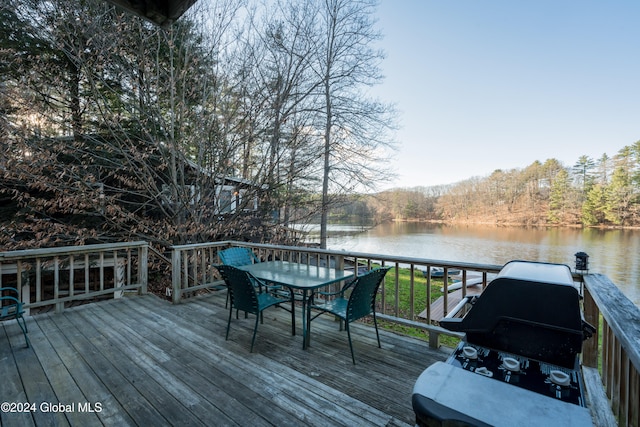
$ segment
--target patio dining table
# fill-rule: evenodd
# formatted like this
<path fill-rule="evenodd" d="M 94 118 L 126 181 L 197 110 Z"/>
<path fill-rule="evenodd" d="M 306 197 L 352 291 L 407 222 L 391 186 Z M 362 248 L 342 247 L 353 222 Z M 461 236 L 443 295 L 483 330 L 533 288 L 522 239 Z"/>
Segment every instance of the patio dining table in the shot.
<path fill-rule="evenodd" d="M 280 285 L 287 288 L 291 291 L 292 311 L 294 310 L 295 304 L 294 291 L 301 292 L 303 336 L 303 349 L 307 349 L 309 344 L 310 338 L 309 327 L 306 323 L 306 313 L 308 300 L 312 291 L 339 282 L 355 277 L 353 272 L 332 268 L 298 263 L 285 261 L 266 261 L 237 267 L 266 282 Z M 295 335 L 295 322 L 292 326 L 292 334 Z"/>

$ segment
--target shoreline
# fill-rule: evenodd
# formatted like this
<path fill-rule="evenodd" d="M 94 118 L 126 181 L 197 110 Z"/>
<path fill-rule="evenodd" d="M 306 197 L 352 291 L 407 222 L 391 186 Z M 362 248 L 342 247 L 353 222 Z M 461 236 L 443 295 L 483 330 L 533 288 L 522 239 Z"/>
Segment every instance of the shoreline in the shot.
<path fill-rule="evenodd" d="M 406 219 L 401 219 L 395 218 L 390 220 L 390 222 L 409 223 L 425 223 L 449 225 L 479 225 L 499 227 L 515 227 L 538 228 L 561 228 L 584 229 L 611 230 L 640 230 L 640 226 L 607 225 L 603 225 L 587 226 L 579 224 L 527 224 L 512 222 L 501 222 L 479 221 L 463 221 L 441 220 Z"/>

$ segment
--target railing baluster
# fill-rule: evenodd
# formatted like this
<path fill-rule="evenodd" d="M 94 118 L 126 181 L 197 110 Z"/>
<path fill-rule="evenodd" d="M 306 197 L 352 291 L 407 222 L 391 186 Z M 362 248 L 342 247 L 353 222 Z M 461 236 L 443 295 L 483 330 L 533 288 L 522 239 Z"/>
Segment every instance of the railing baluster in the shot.
<path fill-rule="evenodd" d="M 120 284 L 119 280 L 120 278 L 118 272 L 119 274 L 118 261 L 118 256 L 117 251 L 114 251 L 112 255 L 113 259 L 113 288 L 117 288 Z"/>
<path fill-rule="evenodd" d="M 640 402 L 640 380 L 640 375 L 638 369 L 631 365 L 631 371 L 629 381 L 629 399 L 630 403 L 629 412 L 629 425 L 638 426 L 640 425 Z"/>
<path fill-rule="evenodd" d="M 193 249 L 191 252 L 192 254 L 190 258 L 192 261 L 192 280 L 194 284 L 195 285 L 199 284 L 198 277 L 198 249 Z"/>
<path fill-rule="evenodd" d="M 139 247 L 138 264 L 138 284 L 140 285 L 139 292 L 141 294 L 146 294 L 148 291 L 148 253 L 149 249 L 148 245 L 143 245 L 145 246 Z"/>
<path fill-rule="evenodd" d="M 612 374 L 612 362 L 613 358 L 611 353 L 612 349 L 611 338 L 611 332 L 609 328 L 606 320 L 603 320 L 603 352 L 602 369 L 603 381 L 607 395 L 611 397 L 612 391 L 612 380 L 611 382 Z"/>
<path fill-rule="evenodd" d="M 59 259 L 56 255 L 56 257 L 54 257 L 54 300 L 59 300 L 60 296 L 59 294 L 60 290 L 59 287 Z M 55 311 L 57 312 L 61 312 L 63 308 L 63 304 L 61 305 L 60 303 L 56 303 L 56 306 Z"/>
<path fill-rule="evenodd" d="M 18 290 L 22 290 L 22 262 L 20 259 L 17 263 L 16 268 L 16 286 Z"/>
<path fill-rule="evenodd" d="M 385 277 L 382 288 L 381 303 L 381 313 L 386 315 L 387 313 L 387 302 L 388 300 L 387 295 L 388 295 L 386 283 L 386 277 Z M 360 260 L 357 256 L 355 259 L 355 265 L 356 273 L 354 274 L 358 274 Z"/>
<path fill-rule="evenodd" d="M 183 278 L 182 282 L 183 284 L 182 289 L 188 289 L 189 285 L 188 269 L 189 267 L 189 250 L 184 250 L 183 253 L 182 265 L 183 269 Z"/>
<path fill-rule="evenodd" d="M 36 283 L 36 296 L 35 301 L 39 303 L 42 299 L 42 277 L 41 273 L 42 269 L 42 263 L 41 258 L 36 258 L 36 269 L 35 273 Z"/>
<path fill-rule="evenodd" d="M 431 318 L 431 282 L 431 267 L 427 265 L 426 274 L 426 299 L 425 303 L 426 307 L 426 311 L 427 323 L 431 324 L 432 319 Z"/>
<path fill-rule="evenodd" d="M 87 252 L 84 256 L 84 286 L 85 290 L 84 291 L 85 295 L 89 293 L 90 279 L 89 275 L 90 275 L 89 255 Z"/>
<path fill-rule="evenodd" d="M 443 270 L 443 306 L 444 306 L 443 311 L 443 315 L 447 317 L 448 311 L 448 268 L 446 265 Z"/>
<path fill-rule="evenodd" d="M 208 282 L 207 278 L 208 270 L 206 260 L 207 249 L 203 249 L 200 251 L 201 257 L 200 261 L 201 265 L 202 283 L 206 283 Z"/>
<path fill-rule="evenodd" d="M 462 286 L 461 289 L 462 293 L 462 297 L 465 298 L 467 294 L 467 270 L 465 269 L 466 270 L 462 270 L 462 275 L 461 282 Z M 447 282 L 448 284 L 448 280 L 447 278 Z"/>
<path fill-rule="evenodd" d="M 104 252 L 100 252 L 99 255 L 99 275 L 100 291 L 103 291 L 104 289 Z"/>
<path fill-rule="evenodd" d="M 629 425 L 629 385 L 630 363 L 629 359 L 623 348 L 621 348 L 620 367 L 620 385 L 619 389 L 620 397 L 620 404 L 619 419 L 621 425 Z"/>
<path fill-rule="evenodd" d="M 414 302 L 415 288 L 414 279 L 415 269 L 415 265 L 411 263 L 410 268 L 410 284 L 409 282 L 410 290 L 410 304 L 409 319 L 414 320 L 415 316 L 414 310 L 415 300 Z"/>
<path fill-rule="evenodd" d="M 620 398 L 621 396 L 620 392 L 621 386 L 621 364 L 618 362 L 622 359 L 621 348 L 619 341 L 614 337 L 614 341 L 613 346 L 614 352 L 614 356 L 613 360 L 617 363 L 612 364 L 612 392 L 611 399 L 613 410 L 615 415 L 619 418 L 621 414 L 621 402 Z"/>
<path fill-rule="evenodd" d="M 69 296 L 72 297 L 74 296 L 74 267 L 75 269 L 74 263 L 74 259 L 73 255 L 69 255 Z"/>
<path fill-rule="evenodd" d="M 132 282 L 132 260 L 131 251 L 132 250 L 128 249 L 126 250 L 127 256 L 127 276 L 126 285 L 130 285 Z"/>
<path fill-rule="evenodd" d="M 23 286 L 22 279 L 22 275 L 23 269 L 21 260 L 19 260 L 16 265 L 16 286 L 23 302 L 28 303 L 30 300 L 30 291 L 29 286 Z M 27 316 L 31 312 L 27 311 Z"/>
<path fill-rule="evenodd" d="M 398 317 L 401 317 L 399 316 L 400 308 L 399 310 L 400 305 L 399 304 L 400 296 L 399 275 L 399 264 L 395 262 L 394 277 L 395 294 L 394 309 L 394 315 Z"/>
<path fill-rule="evenodd" d="M 208 249 L 209 253 L 207 269 L 209 271 L 209 275 L 210 279 L 206 282 L 213 282 L 214 280 L 214 269 L 211 267 L 215 264 L 216 264 L 214 252 L 214 248 L 211 247 Z"/>

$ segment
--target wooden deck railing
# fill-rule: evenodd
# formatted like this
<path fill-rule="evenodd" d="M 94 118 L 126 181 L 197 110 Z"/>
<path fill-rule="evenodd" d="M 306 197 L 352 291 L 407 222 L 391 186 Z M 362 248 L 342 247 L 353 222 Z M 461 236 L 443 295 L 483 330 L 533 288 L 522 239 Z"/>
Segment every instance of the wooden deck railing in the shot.
<path fill-rule="evenodd" d="M 454 262 L 417 258 L 361 253 L 227 241 L 172 247 L 172 299 L 175 304 L 203 289 L 223 286 L 213 266 L 218 263 L 218 251 L 233 246 L 249 247 L 263 260 L 279 259 L 318 265 L 329 265 L 355 269 L 359 272 L 380 265 L 396 267 L 395 274 L 388 274 L 382 291 L 379 318 L 423 330 L 428 334 L 430 347 L 438 347 L 441 335 L 461 336 L 436 325 L 430 309 L 432 296 L 432 281 L 430 271 L 435 267 L 443 268 L 445 278 L 449 269 L 460 269 L 463 280 L 475 274 L 481 275 L 483 288 L 490 280 L 489 275 L 499 272 L 502 266 Z M 147 293 L 149 245 L 145 242 L 125 243 L 4 252 L 0 252 L 0 286 L 13 286 L 19 289 L 26 309 L 31 310 L 52 305 L 58 312 L 75 301 L 119 296 L 126 290 Z M 610 411 L 600 411 L 597 407 L 612 408 L 618 425 L 640 427 L 640 311 L 607 277 L 597 274 L 573 275 L 583 286 L 585 320 L 597 327 L 594 337 L 586 341 L 583 348 L 584 375 L 593 414 L 603 418 L 596 420 L 597 425 L 611 425 Z M 448 281 L 443 282 L 444 315 L 447 314 Z M 591 392 L 603 390 L 601 399 Z M 408 306 L 399 302 L 409 300 Z"/>
<path fill-rule="evenodd" d="M 481 276 L 484 287 L 489 282 L 488 275 L 498 273 L 502 266 L 465 263 L 385 255 L 325 250 L 314 248 L 285 246 L 229 241 L 200 244 L 174 246 L 172 257 L 172 301 L 177 303 L 201 289 L 224 285 L 211 266 L 219 262 L 216 252 L 231 246 L 249 247 L 263 260 L 279 259 L 318 265 L 335 265 L 353 269 L 357 265 L 359 271 L 370 269 L 373 265 L 396 266 L 395 275 L 388 275 L 386 281 L 387 285 L 383 288 L 379 318 L 423 330 L 429 334 L 429 342 L 432 347 L 438 347 L 441 334 L 460 337 L 461 334 L 449 331 L 434 324 L 438 320 L 431 317 L 431 269 L 438 267 L 443 269 L 445 277 L 452 269 L 461 270 L 461 275 L 464 281 L 473 274 Z M 409 271 L 409 284 L 407 288 L 400 285 L 399 274 L 401 268 Z M 449 282 L 445 281 L 442 295 L 445 316 L 447 314 Z M 409 298 L 408 308 L 401 308 L 400 301 Z M 466 288 L 462 287 L 462 294 L 466 295 Z M 423 318 L 417 316 L 424 311 Z M 421 287 L 423 292 L 416 292 Z M 425 295 L 419 300 L 418 295 Z"/>
<path fill-rule="evenodd" d="M 596 381 L 600 378 L 618 425 L 639 427 L 640 420 L 640 309 L 627 298 L 622 293 L 606 276 L 598 274 L 589 274 L 584 276 L 584 319 L 597 328 L 598 334 L 586 342 L 583 348 L 583 360 L 585 381 Z"/>
<path fill-rule="evenodd" d="M 431 279 L 430 270 L 436 267 L 443 268 L 445 278 L 448 270 L 459 269 L 463 278 L 476 274 L 481 274 L 483 289 L 490 280 L 487 275 L 498 273 L 503 266 L 467 263 L 363 253 L 323 250 L 315 248 L 294 247 L 227 241 L 195 245 L 177 246 L 173 248 L 173 302 L 179 302 L 199 289 L 222 284 L 210 267 L 218 262 L 217 251 L 232 246 L 250 247 L 263 260 L 278 259 L 315 264 L 344 266 L 350 268 L 367 269 L 374 265 L 396 266 L 395 273 L 387 276 L 381 297 L 382 303 L 378 318 L 423 330 L 428 334 L 430 347 L 438 347 L 441 335 L 461 336 L 436 325 L 430 311 L 431 291 Z M 585 275 L 574 274 L 574 279 L 583 285 L 585 320 L 598 327 L 595 335 L 584 343 L 583 353 L 586 387 L 589 395 L 591 410 L 596 418 L 596 425 L 639 426 L 640 382 L 638 371 L 640 360 L 640 310 L 619 291 L 617 287 L 604 276 L 591 274 Z M 410 271 L 408 288 L 400 283 L 399 276 L 402 269 Z M 448 281 L 444 281 L 444 315 L 447 314 Z M 402 310 L 399 303 L 401 298 L 410 300 L 409 310 Z M 424 300 L 417 298 L 417 289 L 425 287 Z M 424 317 L 418 317 L 418 312 L 423 307 L 427 313 Z M 599 361 L 602 365 L 602 376 L 598 369 Z M 465 294 L 465 286 L 461 292 Z"/>
<path fill-rule="evenodd" d="M 77 301 L 108 297 L 118 298 L 126 290 L 136 290 L 140 293 L 147 293 L 148 267 L 148 244 L 144 241 L 143 242 L 119 243 L 0 252 L 0 287 L 5 286 L 15 287 L 19 290 L 26 312 L 53 306 L 57 312 L 62 311 L 64 307 Z"/>

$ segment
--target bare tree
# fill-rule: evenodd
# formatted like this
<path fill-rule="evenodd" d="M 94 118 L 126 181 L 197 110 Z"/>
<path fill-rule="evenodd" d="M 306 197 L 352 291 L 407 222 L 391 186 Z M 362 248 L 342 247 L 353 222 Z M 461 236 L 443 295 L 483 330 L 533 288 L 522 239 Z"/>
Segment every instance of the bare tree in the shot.
<path fill-rule="evenodd" d="M 280 222 L 287 227 L 293 208 L 301 202 L 300 194 L 312 191 L 313 167 L 318 154 L 317 146 L 314 142 L 313 101 L 320 84 L 311 73 L 310 64 L 315 46 L 314 24 L 317 11 L 313 3 L 290 0 L 273 3 L 259 15 L 253 17 L 254 40 L 246 56 L 254 58 L 249 72 L 253 79 L 252 99 L 261 106 L 258 118 L 258 135 L 264 142 L 264 166 L 265 182 L 270 189 L 266 203 L 275 212 L 281 212 Z"/>
<path fill-rule="evenodd" d="M 167 244 L 198 240 L 216 235 L 221 229 L 214 211 L 220 200 L 217 191 L 226 173 L 233 150 L 226 143 L 237 141 L 237 128 L 220 126 L 219 117 L 231 117 L 236 94 L 224 83 L 230 80 L 215 67 L 226 47 L 224 33 L 204 32 L 204 26 L 186 18 L 165 31 L 99 2 L 72 3 L 59 0 L 47 2 L 22 0 L 12 9 L 2 9 L 13 17 L 23 42 L 7 49 L 8 57 L 27 51 L 24 59 L 2 69 L 3 80 L 16 87 L 21 108 L 6 116 L 8 135 L 2 140 L 3 160 L 0 193 L 10 196 L 13 218 L 4 236 L 15 241 L 13 227 L 27 231 L 31 238 L 50 232 L 60 237 L 49 240 L 40 237 L 40 243 L 50 244 L 142 238 Z M 214 11 L 217 32 L 229 26 L 240 2 L 228 0 Z M 227 223 L 227 230 L 243 228 Z"/>
<path fill-rule="evenodd" d="M 392 145 L 388 132 L 393 125 L 393 108 L 366 97 L 366 89 L 382 81 L 379 65 L 384 53 L 375 49 L 374 44 L 382 35 L 376 31 L 373 16 L 377 3 L 373 0 L 316 0 L 319 5 L 318 33 L 319 37 L 313 66 L 317 77 L 322 84 L 321 93 L 320 118 L 323 124 L 322 185 L 320 246 L 326 248 L 328 215 L 333 195 L 373 186 L 388 177 L 384 167 L 379 167 L 380 162 L 388 155 L 386 149 Z"/>
<path fill-rule="evenodd" d="M 52 231 L 48 245 L 140 238 L 167 244 L 201 241 L 252 227 L 238 214 L 221 222 L 215 208 L 232 196 L 235 202 L 253 200 L 268 187 L 264 217 L 279 208 L 281 223 L 288 224 L 294 211 L 312 212 L 319 193 L 325 240 L 328 208 L 341 196 L 386 177 L 378 161 L 386 158 L 391 108 L 364 96 L 367 88 L 381 79 L 377 68 L 383 54 L 372 47 L 378 36 L 371 18 L 376 4 L 372 1 L 317 0 L 310 2 L 287 1 L 270 2 L 258 19 L 257 7 L 240 12 L 246 0 L 201 1 L 169 29 L 160 29 L 97 0 L 71 2 L 60 0 L 19 0 L 1 5 L 0 94 L 0 198 L 10 206 L 3 209 L 3 241 L 34 240 Z M 248 197 L 220 193 L 220 186 L 226 176 L 251 184 Z"/>

